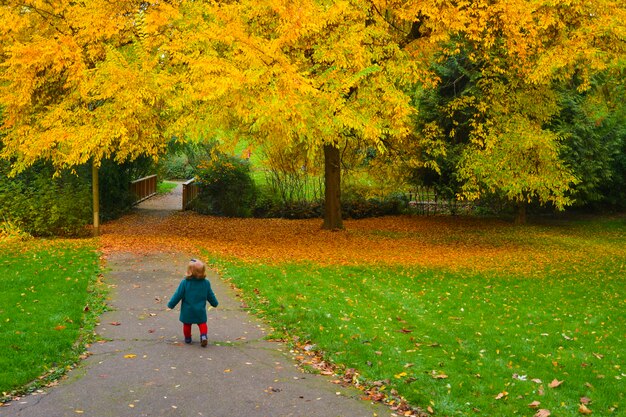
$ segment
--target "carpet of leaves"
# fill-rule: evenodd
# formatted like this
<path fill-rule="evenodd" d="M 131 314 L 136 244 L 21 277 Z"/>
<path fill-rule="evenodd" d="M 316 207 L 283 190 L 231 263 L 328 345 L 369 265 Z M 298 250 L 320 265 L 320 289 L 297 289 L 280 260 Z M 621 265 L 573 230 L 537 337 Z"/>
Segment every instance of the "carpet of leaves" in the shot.
<path fill-rule="evenodd" d="M 436 267 L 471 270 L 501 270 L 530 273 L 556 261 L 566 261 L 570 264 L 592 259 L 594 252 L 602 253 L 605 248 L 600 244 L 594 245 L 593 241 L 581 241 L 581 236 L 574 236 L 568 245 L 564 238 L 569 232 L 567 228 L 534 226 L 518 227 L 505 222 L 461 217 L 428 217 L 400 216 L 344 221 L 345 229 L 340 231 L 321 230 L 321 220 L 243 219 L 204 216 L 189 212 L 179 212 L 168 216 L 146 215 L 134 213 L 102 226 L 101 247 L 103 251 L 166 252 L 186 251 L 193 254 L 203 249 L 220 256 L 231 256 L 245 261 L 273 264 L 294 261 L 307 261 L 325 265 L 378 264 Z"/>

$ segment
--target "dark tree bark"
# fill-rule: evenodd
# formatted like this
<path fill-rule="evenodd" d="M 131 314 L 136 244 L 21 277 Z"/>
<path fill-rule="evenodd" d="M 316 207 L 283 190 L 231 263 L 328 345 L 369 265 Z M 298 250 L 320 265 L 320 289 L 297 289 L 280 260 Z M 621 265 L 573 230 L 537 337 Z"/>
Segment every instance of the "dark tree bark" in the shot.
<path fill-rule="evenodd" d="M 340 195 L 341 197 L 341 176 L 340 153 L 338 148 L 331 144 L 325 144 L 324 149 L 325 179 L 325 205 L 323 229 L 332 230 L 343 229 Z"/>
<path fill-rule="evenodd" d="M 523 202 L 518 202 L 515 219 L 515 224 L 520 224 L 518 225 L 526 224 L 527 220 L 527 216 L 526 211 L 527 206 L 526 202 L 521 201 Z"/>

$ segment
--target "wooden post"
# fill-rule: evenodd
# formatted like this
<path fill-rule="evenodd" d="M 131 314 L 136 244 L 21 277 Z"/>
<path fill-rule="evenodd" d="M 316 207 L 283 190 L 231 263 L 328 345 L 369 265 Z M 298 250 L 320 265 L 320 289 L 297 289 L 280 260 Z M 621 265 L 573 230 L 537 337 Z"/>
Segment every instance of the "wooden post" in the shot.
<path fill-rule="evenodd" d="M 93 206 L 93 236 L 95 237 L 99 236 L 99 229 L 100 225 L 99 218 L 99 170 L 94 160 L 92 163 L 92 184 Z"/>

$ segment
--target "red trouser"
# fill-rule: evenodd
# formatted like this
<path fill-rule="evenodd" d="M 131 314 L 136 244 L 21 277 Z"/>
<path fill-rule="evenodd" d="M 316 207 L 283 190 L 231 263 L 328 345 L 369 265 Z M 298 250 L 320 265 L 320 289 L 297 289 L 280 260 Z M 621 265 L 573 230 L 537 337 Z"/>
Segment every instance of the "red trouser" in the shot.
<path fill-rule="evenodd" d="M 191 338 L 192 330 L 192 324 L 190 323 L 184 323 L 183 325 L 183 329 L 184 337 L 187 338 Z M 205 323 L 199 323 L 198 325 L 200 332 L 201 335 L 206 335 L 208 330 L 206 321 Z"/>

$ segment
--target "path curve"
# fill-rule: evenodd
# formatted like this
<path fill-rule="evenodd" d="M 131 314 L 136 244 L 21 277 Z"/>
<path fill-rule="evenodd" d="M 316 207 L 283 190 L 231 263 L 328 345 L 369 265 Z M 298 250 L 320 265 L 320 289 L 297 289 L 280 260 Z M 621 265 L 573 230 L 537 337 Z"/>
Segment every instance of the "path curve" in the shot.
<path fill-rule="evenodd" d="M 193 326 L 195 342 L 191 345 L 182 344 L 182 330 L 177 311 L 167 311 L 165 304 L 178 285 L 189 258 L 188 253 L 138 253 L 117 251 L 108 254 L 105 281 L 110 287 L 110 310 L 102 315 L 96 331 L 103 340 L 89 347 L 90 356 L 55 386 L 16 400 L 0 408 L 0 417 L 74 417 L 78 415 L 96 417 L 178 416 L 251 417 L 349 417 L 388 416 L 392 414 L 387 407 L 360 400 L 361 391 L 332 384 L 328 377 L 302 373 L 283 344 L 264 340 L 266 334 L 260 321 L 247 313 L 228 284 L 214 274 L 209 276 L 220 303 L 219 308 L 209 310 L 209 346 L 203 349 L 198 342 L 197 327 Z M 172 207 L 164 209 L 148 199 L 136 209 L 141 215 L 165 217 L 177 209 Z M 177 190 L 161 201 L 173 200 Z"/>

